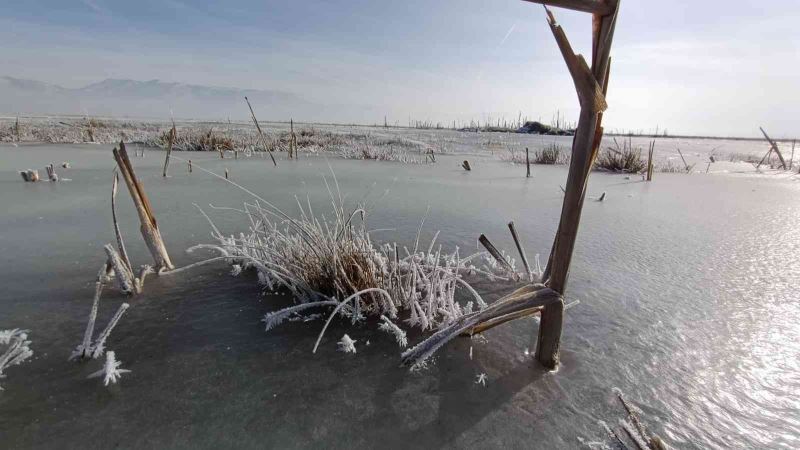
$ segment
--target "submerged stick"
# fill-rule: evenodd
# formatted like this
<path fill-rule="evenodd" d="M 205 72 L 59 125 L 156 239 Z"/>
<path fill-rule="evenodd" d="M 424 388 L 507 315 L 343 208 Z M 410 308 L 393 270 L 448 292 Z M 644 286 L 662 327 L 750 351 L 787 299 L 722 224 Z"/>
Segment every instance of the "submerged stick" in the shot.
<path fill-rule="evenodd" d="M 490 254 L 499 264 L 510 272 L 513 272 L 513 269 L 510 264 L 494 246 L 483 233 L 479 238 L 479 242 L 485 247 Z"/>
<path fill-rule="evenodd" d="M 255 115 L 252 107 L 247 97 L 244 97 L 247 103 L 251 113 L 253 121 L 256 127 L 263 145 L 265 151 L 268 151 L 274 165 L 277 166 L 277 162 L 268 147 L 264 136 L 262 132 L 259 124 Z"/>
<path fill-rule="evenodd" d="M 527 257 L 518 235 L 513 221 L 508 223 L 509 229 L 518 251 L 521 257 L 529 281 L 533 282 L 533 278 L 531 270 L 528 261 Z"/>

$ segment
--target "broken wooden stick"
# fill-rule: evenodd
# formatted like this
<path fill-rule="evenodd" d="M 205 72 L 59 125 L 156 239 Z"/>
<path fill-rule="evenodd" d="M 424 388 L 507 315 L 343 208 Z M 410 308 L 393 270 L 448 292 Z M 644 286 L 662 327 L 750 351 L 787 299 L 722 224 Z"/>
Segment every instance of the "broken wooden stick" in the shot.
<path fill-rule="evenodd" d="M 530 310 L 540 307 L 560 303 L 563 310 L 563 299 L 557 292 L 541 284 L 532 284 L 519 289 L 505 296 L 481 311 L 465 315 L 455 320 L 451 324 L 435 333 L 427 339 L 402 354 L 402 364 L 408 366 L 415 366 L 423 362 L 442 346 L 460 334 L 483 323 L 487 323 L 496 318 L 506 316 L 526 310 Z"/>
<path fill-rule="evenodd" d="M 108 259 L 108 263 L 112 266 L 121 292 L 126 295 L 132 295 L 135 291 L 135 282 L 133 273 L 123 262 L 119 255 L 110 244 L 105 244 L 104 249 Z"/>
<path fill-rule="evenodd" d="M 484 234 L 481 234 L 479 238 L 479 242 L 483 245 L 493 258 L 504 268 L 509 272 L 513 272 L 513 269 L 510 264 L 496 248 L 488 239 Z"/>
<path fill-rule="evenodd" d="M 262 132 L 259 124 L 255 115 L 252 107 L 247 97 L 244 97 L 247 103 L 250 110 L 253 121 L 256 127 L 262 143 L 264 150 L 268 152 L 275 167 L 277 163 L 271 151 L 268 147 L 264 136 Z"/>
<path fill-rule="evenodd" d="M 526 150 L 526 165 L 527 169 L 526 176 L 528 179 L 531 175 L 530 165 L 529 150 L 526 146 L 525 152 Z"/>
<path fill-rule="evenodd" d="M 527 277 L 531 283 L 533 281 L 533 276 L 529 265 L 528 260 L 521 242 L 518 235 L 513 220 L 507 224 L 511 233 L 511 234 L 521 258 L 526 272 Z"/>
<path fill-rule="evenodd" d="M 19 172 L 22 178 L 25 182 L 36 182 L 40 181 L 38 170 L 27 169 L 27 170 Z"/>
<path fill-rule="evenodd" d="M 467 171 L 471 171 L 471 167 L 469 162 L 468 160 L 464 160 L 462 164 L 462 167 Z"/>
<path fill-rule="evenodd" d="M 112 214 L 112 218 L 117 245 L 120 257 L 122 261 L 129 271 L 132 273 L 133 269 L 129 259 L 119 227 L 116 212 L 116 197 L 118 190 L 118 174 L 115 167 L 112 188 L 111 204 Z"/>
<path fill-rule="evenodd" d="M 787 166 L 785 161 L 778 147 L 777 143 L 770 138 L 767 134 L 762 127 L 758 127 L 764 136 L 766 140 L 770 143 L 771 151 L 774 151 L 778 156 L 781 163 L 783 169 L 786 170 Z"/>
<path fill-rule="evenodd" d="M 174 120 L 173 120 L 171 129 L 169 133 L 169 138 L 162 175 L 165 179 L 168 175 L 168 168 L 170 160 L 171 153 L 176 136 L 177 131 L 175 125 Z"/>
<path fill-rule="evenodd" d="M 162 239 L 152 208 L 144 190 L 142 183 L 137 179 L 123 142 L 120 142 L 119 148 L 114 148 L 113 153 L 119 169 L 127 186 L 140 220 L 140 230 L 144 240 L 155 262 L 156 271 L 170 270 L 174 268 Z"/>

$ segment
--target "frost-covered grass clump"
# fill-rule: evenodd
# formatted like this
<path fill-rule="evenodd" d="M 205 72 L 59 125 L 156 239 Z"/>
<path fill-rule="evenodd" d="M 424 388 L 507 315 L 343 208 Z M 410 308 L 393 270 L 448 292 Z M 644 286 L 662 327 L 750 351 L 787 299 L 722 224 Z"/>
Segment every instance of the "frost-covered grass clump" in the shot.
<path fill-rule="evenodd" d="M 242 211 L 249 219 L 249 229 L 236 236 L 223 234 L 211 223 L 217 244 L 196 246 L 221 251 L 221 258 L 241 267 L 255 269 L 260 282 L 268 290 L 286 289 L 292 293 L 298 305 L 266 314 L 264 321 L 268 330 L 297 314 L 311 308 L 335 308 L 323 329 L 323 333 L 333 317 L 339 314 L 355 322 L 370 317 L 381 320 L 381 329 L 393 335 L 401 347 L 407 345 L 405 334 L 398 324 L 423 330 L 435 330 L 446 326 L 465 314 L 485 308 L 486 304 L 466 279 L 478 276 L 507 280 L 517 276 L 481 252 L 463 256 L 458 248 L 448 252 L 437 244 L 438 232 L 424 247 L 420 241 L 421 226 L 411 247 L 391 243 L 375 244 L 366 225 L 368 212 L 362 205 L 346 209 L 336 186 L 336 194 L 331 193 L 333 208 L 330 218 L 314 214 L 310 202 L 304 206 L 298 201 L 299 213 L 293 218 L 259 197 L 257 202 L 245 204 Z"/>
<path fill-rule="evenodd" d="M 20 364 L 33 355 L 33 351 L 29 347 L 31 342 L 28 338 L 28 330 L 12 329 L 10 330 L 0 330 L 0 345 L 8 345 L 6 349 L 0 356 L 0 379 L 6 377 L 4 371 L 13 366 Z M 3 390 L 1 386 L 0 390 Z"/>

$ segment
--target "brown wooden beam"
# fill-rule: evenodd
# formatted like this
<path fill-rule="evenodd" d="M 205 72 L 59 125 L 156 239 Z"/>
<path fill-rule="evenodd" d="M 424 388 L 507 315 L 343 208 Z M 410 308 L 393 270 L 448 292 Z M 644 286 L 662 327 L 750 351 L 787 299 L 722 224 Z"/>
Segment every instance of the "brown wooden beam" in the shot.
<path fill-rule="evenodd" d="M 614 11 L 614 8 L 606 2 L 601 0 L 523 0 L 529 2 L 579 11 L 601 15 L 607 15 Z"/>

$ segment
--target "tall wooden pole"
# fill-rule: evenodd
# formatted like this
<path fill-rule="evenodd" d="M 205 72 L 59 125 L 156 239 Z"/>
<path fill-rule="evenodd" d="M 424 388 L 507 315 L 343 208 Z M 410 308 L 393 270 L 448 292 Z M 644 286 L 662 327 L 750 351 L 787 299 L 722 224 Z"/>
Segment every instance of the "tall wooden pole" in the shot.
<path fill-rule="evenodd" d="M 545 5 L 549 24 L 575 84 L 581 108 L 578 125 L 573 141 L 572 154 L 560 221 L 545 274 L 546 285 L 563 296 L 566 288 L 571 262 L 587 188 L 588 177 L 597 154 L 603 132 L 602 125 L 602 113 L 606 108 L 605 95 L 607 90 L 610 67 L 610 52 L 620 0 L 525 0 Z M 593 32 L 592 63 L 591 70 L 582 56 L 574 53 L 564 31 L 557 23 L 554 16 L 547 8 L 547 4 L 593 13 Z M 563 299 L 543 307 L 536 352 L 536 359 L 547 368 L 554 368 L 558 365 L 564 306 Z"/>

